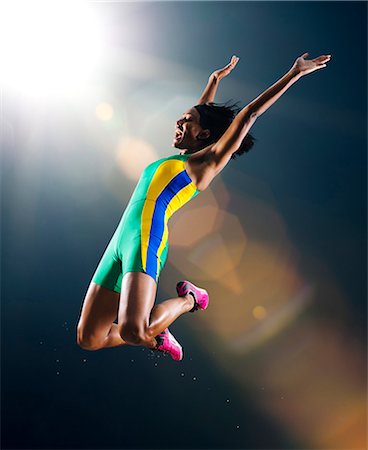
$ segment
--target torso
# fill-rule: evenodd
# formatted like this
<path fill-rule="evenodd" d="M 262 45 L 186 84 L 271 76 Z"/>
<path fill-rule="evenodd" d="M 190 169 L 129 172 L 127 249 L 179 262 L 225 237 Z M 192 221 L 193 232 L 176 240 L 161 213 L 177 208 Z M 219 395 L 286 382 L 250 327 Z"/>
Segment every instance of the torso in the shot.
<path fill-rule="evenodd" d="M 134 191 L 129 201 L 129 207 L 134 204 L 140 201 L 152 201 L 164 209 L 170 205 L 170 212 L 172 213 L 183 205 L 198 193 L 197 185 L 193 181 L 186 168 L 186 163 L 191 155 L 174 155 L 154 161 L 146 167 L 142 173 Z"/>

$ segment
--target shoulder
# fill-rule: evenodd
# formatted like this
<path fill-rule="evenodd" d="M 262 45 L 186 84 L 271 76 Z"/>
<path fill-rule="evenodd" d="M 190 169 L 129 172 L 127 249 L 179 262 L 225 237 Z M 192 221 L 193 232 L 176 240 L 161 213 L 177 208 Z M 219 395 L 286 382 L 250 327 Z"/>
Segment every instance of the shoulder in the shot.
<path fill-rule="evenodd" d="M 195 153 L 191 154 L 187 160 L 187 162 L 191 165 L 209 165 L 210 167 L 211 163 L 213 163 L 215 155 L 214 154 L 214 144 L 210 144 L 210 145 L 202 149 Z"/>
<path fill-rule="evenodd" d="M 231 158 L 220 158 L 218 152 L 217 153 L 215 143 L 213 143 L 201 150 L 191 155 L 190 156 L 187 161 L 187 165 L 192 166 L 193 170 L 197 170 L 204 173 L 207 172 L 214 176 L 218 174 L 225 166 L 230 159 Z"/>
<path fill-rule="evenodd" d="M 187 159 L 186 164 L 187 171 L 189 175 L 192 179 L 200 192 L 206 189 L 217 174 L 216 169 L 215 161 L 212 149 L 214 144 L 211 145 L 193 154 Z"/>

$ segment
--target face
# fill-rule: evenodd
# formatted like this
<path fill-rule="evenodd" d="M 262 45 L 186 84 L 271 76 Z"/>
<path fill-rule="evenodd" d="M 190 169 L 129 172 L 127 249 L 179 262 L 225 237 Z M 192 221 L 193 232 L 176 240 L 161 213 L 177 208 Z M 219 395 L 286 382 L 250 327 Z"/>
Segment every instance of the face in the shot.
<path fill-rule="evenodd" d="M 179 149 L 179 154 L 183 154 L 194 153 L 202 148 L 203 148 L 203 143 L 208 137 L 210 133 L 209 130 L 203 130 L 200 124 L 200 116 L 198 111 L 193 107 L 184 112 L 181 118 L 177 120 L 172 146 Z"/>

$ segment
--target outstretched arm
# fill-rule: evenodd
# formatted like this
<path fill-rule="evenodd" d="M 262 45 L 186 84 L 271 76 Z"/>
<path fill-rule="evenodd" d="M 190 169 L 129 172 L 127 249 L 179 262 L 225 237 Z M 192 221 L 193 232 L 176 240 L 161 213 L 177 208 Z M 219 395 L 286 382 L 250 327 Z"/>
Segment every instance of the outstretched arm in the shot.
<path fill-rule="evenodd" d="M 291 68 L 286 74 L 254 100 L 241 110 L 226 131 L 214 145 L 213 150 L 217 155 L 215 159 L 218 165 L 222 166 L 227 163 L 231 156 L 240 146 L 243 140 L 258 117 L 262 114 L 288 89 L 298 80 L 303 76 L 321 68 L 326 67 L 326 63 L 330 60 L 331 55 L 323 55 L 311 60 L 303 59 L 309 55 L 305 52 L 302 56 L 298 57 Z"/>
<path fill-rule="evenodd" d="M 209 102 L 213 102 L 214 100 L 219 83 L 219 81 L 230 73 L 236 65 L 239 60 L 239 58 L 234 55 L 231 60 L 230 63 L 223 68 L 215 71 L 210 75 L 208 82 L 200 98 L 196 104 L 203 104 Z"/>

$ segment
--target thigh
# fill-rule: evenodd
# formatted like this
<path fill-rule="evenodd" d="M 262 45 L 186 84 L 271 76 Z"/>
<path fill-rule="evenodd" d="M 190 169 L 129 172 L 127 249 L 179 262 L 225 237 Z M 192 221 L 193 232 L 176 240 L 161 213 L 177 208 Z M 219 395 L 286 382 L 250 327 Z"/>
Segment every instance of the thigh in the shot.
<path fill-rule="evenodd" d="M 93 276 L 92 280 L 95 284 L 100 285 L 108 289 L 117 293 L 120 293 L 121 288 L 122 270 L 122 264 L 121 260 L 117 254 L 116 249 L 116 235 L 114 235 L 101 258 Z"/>
<path fill-rule="evenodd" d="M 92 281 L 89 286 L 83 302 L 82 309 L 78 325 L 78 331 L 80 338 L 97 340 L 102 339 L 107 335 L 111 328 L 112 323 L 118 317 L 119 301 L 119 293 L 113 291 L 95 283 Z"/>
<path fill-rule="evenodd" d="M 142 331 L 148 328 L 151 311 L 154 305 L 157 291 L 157 285 L 155 279 L 146 273 L 142 272 L 128 272 L 124 274 L 122 281 L 118 319 L 119 325 L 121 328 L 128 327 L 131 329 Z"/>

